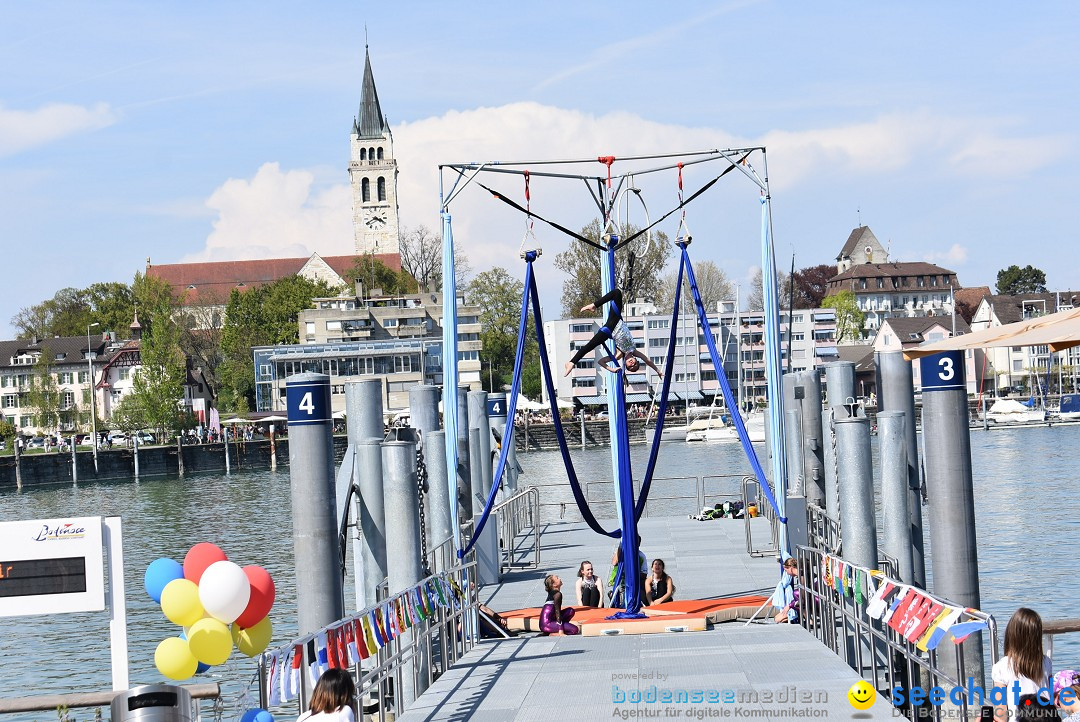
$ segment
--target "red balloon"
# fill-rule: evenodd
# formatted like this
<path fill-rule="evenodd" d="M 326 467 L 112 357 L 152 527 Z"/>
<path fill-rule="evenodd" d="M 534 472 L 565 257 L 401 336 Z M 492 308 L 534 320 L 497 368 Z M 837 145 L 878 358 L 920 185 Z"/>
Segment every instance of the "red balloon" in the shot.
<path fill-rule="evenodd" d="M 198 585 L 205 570 L 211 565 L 219 561 L 227 560 L 226 554 L 217 546 L 208 542 L 203 542 L 195 545 L 190 549 L 184 559 L 183 565 L 184 577 Z"/>
<path fill-rule="evenodd" d="M 251 565 L 243 567 L 243 571 L 248 579 L 251 591 L 248 605 L 240 616 L 235 620 L 235 624 L 244 629 L 250 628 L 264 619 L 271 609 L 275 599 L 275 585 L 269 573 L 262 566 Z"/>

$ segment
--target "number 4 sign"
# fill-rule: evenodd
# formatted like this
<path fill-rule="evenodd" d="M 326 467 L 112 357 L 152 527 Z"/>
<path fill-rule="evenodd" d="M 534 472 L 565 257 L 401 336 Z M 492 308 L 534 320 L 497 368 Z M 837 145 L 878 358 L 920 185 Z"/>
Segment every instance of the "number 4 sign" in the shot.
<path fill-rule="evenodd" d="M 921 386 L 924 392 L 931 391 L 966 390 L 964 371 L 964 356 L 962 351 L 947 351 L 920 359 Z"/>
<path fill-rule="evenodd" d="M 330 386 L 329 377 L 322 375 L 316 378 L 310 378 L 315 374 L 309 374 L 294 381 L 286 380 L 286 394 L 288 421 L 290 425 L 321 424 L 331 420 Z"/>

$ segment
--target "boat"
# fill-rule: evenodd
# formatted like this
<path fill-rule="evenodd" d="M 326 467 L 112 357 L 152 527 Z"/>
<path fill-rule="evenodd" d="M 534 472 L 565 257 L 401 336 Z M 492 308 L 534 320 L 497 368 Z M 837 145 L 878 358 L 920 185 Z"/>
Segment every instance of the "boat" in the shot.
<path fill-rule="evenodd" d="M 738 440 L 738 434 L 734 427 L 728 424 L 724 418 L 714 417 L 693 421 L 686 431 L 685 442 L 702 442 Z"/>
<path fill-rule="evenodd" d="M 1047 411 L 1041 407 L 1030 407 L 1023 403 L 1012 399 L 998 399 L 985 413 L 986 420 L 990 423 L 1014 424 L 1023 423 L 1037 423 L 1046 421 Z"/>
<path fill-rule="evenodd" d="M 1065 394 L 1060 398 L 1059 415 L 1060 419 L 1064 421 L 1075 421 L 1080 420 L 1080 394 Z"/>

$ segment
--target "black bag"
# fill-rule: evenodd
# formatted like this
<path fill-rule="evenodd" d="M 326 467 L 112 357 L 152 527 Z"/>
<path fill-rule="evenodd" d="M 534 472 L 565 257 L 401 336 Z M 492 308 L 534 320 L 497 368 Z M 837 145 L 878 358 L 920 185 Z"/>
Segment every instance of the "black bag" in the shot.
<path fill-rule="evenodd" d="M 1036 694 L 1026 694 L 1020 696 L 1015 718 L 1019 722 L 1028 722 L 1044 720 L 1052 720 L 1060 722 L 1060 718 L 1052 700 L 1043 699 Z"/>

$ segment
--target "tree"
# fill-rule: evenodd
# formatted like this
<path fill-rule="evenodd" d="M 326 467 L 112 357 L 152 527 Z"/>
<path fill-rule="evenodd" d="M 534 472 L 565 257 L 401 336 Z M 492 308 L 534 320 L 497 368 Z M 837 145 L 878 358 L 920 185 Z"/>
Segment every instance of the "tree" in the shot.
<path fill-rule="evenodd" d="M 422 291 L 431 293 L 439 289 L 442 272 L 442 239 L 422 224 L 414 228 L 407 229 L 401 234 L 400 243 L 401 266 L 415 279 Z"/>
<path fill-rule="evenodd" d="M 836 266 L 831 264 L 820 264 L 796 270 L 793 275 L 794 285 L 794 308 L 803 309 L 819 308 L 827 293 L 827 281 L 836 275 Z"/>
<path fill-rule="evenodd" d="M 403 268 L 399 271 L 394 271 L 373 254 L 355 256 L 353 267 L 348 272 L 348 277 L 361 282 L 365 290 L 365 295 L 370 296 L 375 289 L 379 289 L 385 295 L 391 295 L 416 292 L 418 287 L 415 279 Z M 331 295 L 332 290 L 326 294 Z"/>
<path fill-rule="evenodd" d="M 468 284 L 467 293 L 468 303 L 481 307 L 479 318 L 481 329 L 482 355 L 498 384 L 510 383 L 515 359 L 521 308 L 521 298 L 524 291 L 523 282 L 511 276 L 505 268 L 497 267 L 480 273 Z M 530 319 L 525 346 L 526 354 L 524 361 L 526 368 L 538 357 L 534 330 Z M 535 385 L 539 387 L 539 375 L 535 375 Z"/>
<path fill-rule="evenodd" d="M 134 294 L 130 285 L 117 282 L 101 282 L 92 284 L 85 289 L 86 299 L 91 308 L 91 317 L 90 322 L 99 322 L 101 331 L 126 329 L 130 324 L 134 315 Z M 76 333 L 85 333 L 85 327 Z"/>
<path fill-rule="evenodd" d="M 656 299 L 660 296 L 663 285 L 661 275 L 672 249 L 665 233 L 655 232 L 651 234 L 643 234 L 616 253 L 615 287 L 622 290 L 626 301 L 641 297 L 648 299 Z M 600 250 L 579 241 L 574 241 L 568 249 L 556 255 L 555 266 L 566 273 L 569 277 L 563 282 L 562 309 L 564 316 L 571 317 L 579 315 L 581 307 L 603 295 L 600 266 Z M 603 231 L 600 220 L 594 220 L 582 229 L 582 235 L 600 244 Z M 636 255 L 632 286 L 627 286 L 629 250 Z M 625 238 L 637 232 L 637 228 L 627 225 L 620 232 Z"/>
<path fill-rule="evenodd" d="M 139 309 L 143 311 L 142 331 L 140 346 L 140 367 L 133 380 L 132 404 L 140 409 L 145 425 L 156 430 L 159 440 L 165 441 L 167 432 L 178 430 L 187 372 L 187 361 L 180 344 L 181 331 L 170 285 L 159 279 L 137 273 L 133 285 L 133 292 Z"/>
<path fill-rule="evenodd" d="M 822 307 L 834 309 L 836 314 L 837 341 L 843 343 L 846 339 L 854 343 L 862 337 L 862 331 L 865 321 L 865 315 L 858 307 L 857 301 L 853 292 L 848 289 L 826 297 L 822 303 Z"/>
<path fill-rule="evenodd" d="M 0 439 L 14 438 L 16 431 L 15 425 L 3 417 L 0 417 Z"/>
<path fill-rule="evenodd" d="M 747 299 L 747 309 L 751 311 L 764 311 L 764 300 L 762 280 L 762 273 L 759 268 L 753 277 L 751 291 Z M 787 272 L 777 269 L 776 273 L 779 304 L 779 308 L 787 308 L 788 304 L 788 284 L 789 280 Z"/>
<path fill-rule="evenodd" d="M 133 316 L 133 295 L 130 287 L 123 283 L 106 282 L 93 284 L 85 289 L 65 288 L 57 292 L 52 298 L 20 310 L 11 320 L 11 324 L 18 329 L 20 338 L 49 338 L 55 336 L 75 336 L 85 334 L 88 325 L 98 322 L 103 330 L 117 330 L 129 326 Z"/>
<path fill-rule="evenodd" d="M 226 411 L 243 412 L 254 407 L 254 368 L 251 349 L 256 346 L 299 343 L 298 317 L 300 312 L 312 307 L 312 298 L 331 296 L 335 290 L 322 281 L 315 282 L 300 276 L 291 276 L 242 292 L 237 289 L 232 290 L 226 310 L 225 323 L 221 333 L 222 361 L 217 370 L 219 385 L 219 406 Z"/>
<path fill-rule="evenodd" d="M 58 427 L 60 419 L 60 403 L 59 390 L 54 373 L 53 356 L 52 351 L 47 345 L 43 345 L 39 356 L 35 363 L 30 387 L 27 394 L 27 405 L 34 410 L 37 427 L 46 432 L 55 431 Z"/>
<path fill-rule="evenodd" d="M 996 285 L 997 293 L 1003 295 L 1013 295 L 1046 292 L 1046 277 L 1043 271 L 1030 265 L 1022 268 L 1014 264 L 998 272 Z"/>
<path fill-rule="evenodd" d="M 695 263 L 694 272 L 703 305 L 707 313 L 716 312 L 720 301 L 734 300 L 734 287 L 724 270 L 711 260 Z M 677 270 L 672 270 L 664 274 L 660 293 L 655 303 L 661 312 L 669 313 L 673 303 Z M 694 313 L 693 299 L 684 273 L 684 285 L 681 295 L 681 310 L 685 313 Z"/>

